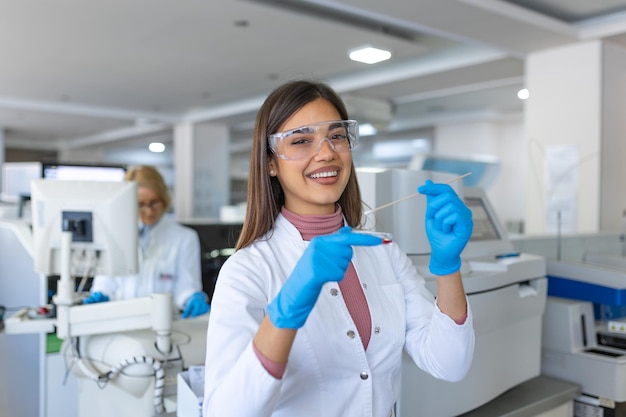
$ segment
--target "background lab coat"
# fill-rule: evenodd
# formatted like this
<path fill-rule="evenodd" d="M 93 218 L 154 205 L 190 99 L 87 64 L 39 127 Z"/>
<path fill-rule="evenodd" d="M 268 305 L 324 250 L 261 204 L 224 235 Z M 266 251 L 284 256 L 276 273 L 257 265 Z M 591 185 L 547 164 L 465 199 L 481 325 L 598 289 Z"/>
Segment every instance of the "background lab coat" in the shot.
<path fill-rule="evenodd" d="M 148 245 L 143 251 L 139 249 L 139 271 L 137 275 L 111 277 L 107 276 L 95 276 L 91 292 L 101 291 L 113 300 L 120 300 L 148 296 L 153 293 L 171 293 L 175 304 L 179 309 L 183 309 L 185 301 L 195 292 L 202 290 L 200 247 L 199 237 L 195 231 L 178 223 L 174 220 L 164 215 L 150 230 Z"/>
<path fill-rule="evenodd" d="M 214 295 L 207 336 L 204 417 L 261 417 L 266 416 L 297 417 L 387 417 L 399 395 L 402 348 L 406 348 L 420 367 L 437 377 L 452 381 L 460 380 L 470 367 L 473 354 L 474 336 L 471 310 L 464 325 L 458 325 L 438 310 L 433 298 L 409 258 L 394 244 L 365 247 L 354 246 L 353 262 L 364 289 L 371 315 L 372 335 L 366 352 L 336 283 L 326 283 L 306 323 L 297 333 L 283 380 L 276 380 L 266 372 L 253 352 L 252 341 L 269 303 L 276 295 L 308 244 L 293 225 L 279 214 L 273 235 L 233 254 L 221 268 Z"/>

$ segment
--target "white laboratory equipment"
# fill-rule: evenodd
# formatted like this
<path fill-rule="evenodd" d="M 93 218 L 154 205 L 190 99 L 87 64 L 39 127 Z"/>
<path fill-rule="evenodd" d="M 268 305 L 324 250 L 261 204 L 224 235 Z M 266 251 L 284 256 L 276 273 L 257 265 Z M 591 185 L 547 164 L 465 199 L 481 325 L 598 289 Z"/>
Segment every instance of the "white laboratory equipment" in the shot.
<path fill-rule="evenodd" d="M 462 186 L 458 181 L 451 184 L 473 212 L 474 231 L 470 241 L 461 255 L 463 283 L 473 313 L 476 338 L 473 363 L 465 378 L 460 382 L 452 383 L 439 380 L 420 370 L 406 353 L 403 358 L 401 396 L 395 412 L 398 417 L 421 415 L 432 417 L 447 417 L 459 415 L 482 406 L 513 387 L 540 375 L 542 314 L 544 310 L 547 290 L 546 265 L 543 256 L 521 253 L 516 253 L 482 189 Z M 436 280 L 428 270 L 430 247 L 424 229 L 425 196 L 418 196 L 370 214 L 366 224 L 377 231 L 392 233 L 394 241 L 410 256 L 421 275 L 426 278 L 427 286 L 436 296 Z M 442 172 L 390 169 L 356 170 L 367 210 L 415 193 L 417 187 L 429 179 L 435 182 L 448 182 L 457 175 Z"/>
<path fill-rule="evenodd" d="M 549 294 L 544 321 L 542 370 L 544 374 L 579 383 L 583 393 L 601 399 L 606 403 L 624 403 L 626 398 L 626 318 L 615 313 L 623 312 L 626 305 L 626 263 L 618 256 L 608 256 L 594 255 L 588 260 L 593 263 L 583 262 L 548 260 Z M 626 410 L 626 405 L 622 404 L 621 408 Z"/>
<path fill-rule="evenodd" d="M 0 333 L 0 367 L 2 374 L 0 381 L 0 416 L 35 416 L 42 417 L 53 416 L 47 412 L 49 406 L 55 399 L 48 396 L 47 382 L 50 368 L 50 358 L 59 359 L 58 355 L 47 355 L 46 350 L 46 334 L 34 332 L 29 334 L 9 335 Z M 6 306 L 5 320 L 18 308 L 46 304 L 45 280 L 34 271 L 34 265 L 32 257 L 32 235 L 29 225 L 23 221 L 14 218 L 0 220 L 0 305 Z M 57 383 L 58 388 L 67 392 L 68 386 L 75 380 L 68 380 L 68 384 Z M 28 393 L 28 401 L 23 400 L 24 393 Z M 66 417 L 72 417 L 71 413 L 66 413 Z"/>
<path fill-rule="evenodd" d="M 68 368 L 78 377 L 78 416 L 149 416 L 163 414 L 175 407 L 175 402 L 168 408 L 167 394 L 175 394 L 176 374 L 187 366 L 202 363 L 206 330 L 206 318 L 189 320 L 174 320 L 171 294 L 156 294 L 136 299 L 84 305 L 76 288 L 75 277 L 99 274 L 128 275 L 137 271 L 137 191 L 135 182 L 109 181 L 64 181 L 39 179 L 31 183 L 32 221 L 32 252 L 35 270 L 43 276 L 60 275 L 52 305 L 48 306 L 57 313 L 54 317 L 33 317 L 33 308 L 24 308 L 6 320 L 6 334 L 54 333 L 65 342 L 62 347 Z"/>

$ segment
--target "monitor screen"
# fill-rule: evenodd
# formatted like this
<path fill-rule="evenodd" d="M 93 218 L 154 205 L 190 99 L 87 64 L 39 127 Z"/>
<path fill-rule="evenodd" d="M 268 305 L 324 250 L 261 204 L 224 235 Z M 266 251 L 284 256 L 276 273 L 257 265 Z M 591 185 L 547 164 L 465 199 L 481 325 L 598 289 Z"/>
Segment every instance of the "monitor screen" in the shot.
<path fill-rule="evenodd" d="M 472 212 L 472 217 L 474 224 L 474 226 L 470 240 L 472 241 L 499 240 L 501 237 L 495 225 L 484 204 L 483 199 L 475 197 L 466 197 L 463 199 Z"/>
<path fill-rule="evenodd" d="M 499 255 L 505 253 L 514 252 L 514 247 L 510 240 L 506 231 L 502 226 L 495 211 L 491 205 L 484 189 L 477 187 L 465 187 L 463 190 L 463 200 L 472 212 L 473 226 L 472 234 L 468 243 L 463 252 L 463 257 L 467 259 L 478 257 Z"/>
<path fill-rule="evenodd" d="M 64 224 L 75 223 L 71 247 L 71 267 L 84 269 L 69 271 L 73 275 L 80 276 L 84 274 L 125 275 L 137 273 L 138 209 L 137 187 L 135 182 L 125 181 L 59 181 L 39 179 L 31 182 L 31 199 L 33 242 L 33 254 L 36 271 L 45 275 L 61 274 L 61 270 L 65 260 L 61 259 L 61 244 L 62 228 Z M 92 269 L 87 272 L 85 265 L 90 265 Z"/>
<path fill-rule="evenodd" d="M 121 165 L 99 165 L 60 163 L 43 163 L 43 173 L 42 177 L 46 179 L 73 180 L 106 181 L 123 181 L 127 169 Z"/>

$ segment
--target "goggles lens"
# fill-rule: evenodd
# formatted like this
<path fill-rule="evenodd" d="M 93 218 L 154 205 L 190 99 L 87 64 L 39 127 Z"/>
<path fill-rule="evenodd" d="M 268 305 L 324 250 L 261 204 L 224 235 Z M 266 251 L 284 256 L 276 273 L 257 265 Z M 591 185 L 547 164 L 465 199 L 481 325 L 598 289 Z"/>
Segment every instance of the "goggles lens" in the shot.
<path fill-rule="evenodd" d="M 327 121 L 299 127 L 285 132 L 280 132 L 268 136 L 268 143 L 271 151 L 282 159 L 291 160 L 302 160 L 311 158 L 320 151 L 323 142 L 327 142 L 330 147 L 336 152 L 348 152 L 358 144 L 358 123 L 354 120 L 339 120 L 337 121 Z"/>
<path fill-rule="evenodd" d="M 139 210 L 143 210 L 147 209 L 154 210 L 158 210 L 162 207 L 163 203 L 162 201 L 158 200 L 154 200 L 147 203 L 140 202 L 139 205 Z"/>

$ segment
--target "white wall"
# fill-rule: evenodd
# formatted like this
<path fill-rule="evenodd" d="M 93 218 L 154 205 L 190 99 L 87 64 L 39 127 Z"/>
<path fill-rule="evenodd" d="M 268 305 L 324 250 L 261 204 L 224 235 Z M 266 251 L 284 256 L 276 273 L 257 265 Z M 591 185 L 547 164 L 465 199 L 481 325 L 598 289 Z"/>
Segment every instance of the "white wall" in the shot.
<path fill-rule="evenodd" d="M 529 150 L 526 210 L 527 232 L 531 234 L 551 231 L 550 224 L 555 218 L 554 213 L 547 210 L 550 205 L 561 204 L 557 199 L 558 188 L 570 181 L 574 185 L 569 192 L 571 200 L 562 205 L 573 210 L 573 227 L 575 232 L 596 232 L 599 227 L 600 146 L 602 130 L 601 122 L 602 70 L 602 43 L 594 41 L 575 44 L 531 54 L 526 58 L 526 85 L 530 92 L 525 108 L 525 129 Z M 556 181 L 548 182 L 548 153 L 567 146 L 578 154 L 577 160 Z"/>
<path fill-rule="evenodd" d="M 437 126 L 435 130 L 434 152 L 442 155 L 473 156 L 481 156 L 486 155 L 498 158 L 500 162 L 500 168 L 497 178 L 491 186 L 485 190 L 502 224 L 506 226 L 507 222 L 518 222 L 524 219 L 526 177 L 526 159 L 527 152 L 523 134 L 523 123 L 520 114 L 508 116 L 505 120 L 491 121 L 477 121 L 466 123 L 449 124 Z"/>

